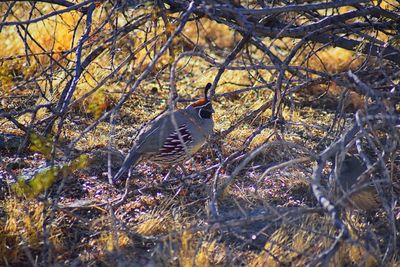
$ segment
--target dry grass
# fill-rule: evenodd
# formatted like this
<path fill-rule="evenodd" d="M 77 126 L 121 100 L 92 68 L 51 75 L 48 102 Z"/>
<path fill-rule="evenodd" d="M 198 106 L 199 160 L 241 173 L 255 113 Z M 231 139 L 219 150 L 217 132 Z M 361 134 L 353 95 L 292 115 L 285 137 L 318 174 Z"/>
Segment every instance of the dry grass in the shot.
<path fill-rule="evenodd" d="M 4 216 L 2 216 L 0 232 L 0 253 L 2 257 L 0 261 L 3 264 L 14 264 L 20 262 L 24 262 L 26 259 L 25 249 L 29 248 L 33 254 L 40 251 L 42 243 L 44 216 L 44 205 L 35 201 L 28 201 L 10 197 L 0 201 L 0 208 Z M 61 228 L 55 222 L 51 230 L 49 241 L 53 248 L 57 251 L 63 251 L 64 239 Z"/>
<path fill-rule="evenodd" d="M 310 263 L 311 258 L 304 257 L 307 255 L 317 255 L 319 251 L 328 249 L 331 243 L 328 237 L 330 234 L 332 236 L 335 231 L 328 218 L 322 218 L 319 216 L 311 216 L 306 218 L 302 226 L 303 229 L 294 230 L 293 227 L 283 226 L 274 232 L 265 244 L 264 249 L 252 262 L 250 266 L 281 266 L 295 262 L 299 266 L 304 266 Z M 366 251 L 364 247 L 357 244 L 345 243 L 333 257 L 329 265 L 332 266 L 348 266 L 354 264 L 360 264 L 363 266 L 377 266 L 377 261 L 370 253 Z M 327 234 L 326 237 L 310 232 L 310 227 Z"/>
<path fill-rule="evenodd" d="M 137 167 L 138 174 L 133 175 L 127 200 L 113 211 L 108 205 L 121 197 L 124 185 L 108 185 L 105 165 L 85 171 L 86 159 L 78 160 L 61 175 L 53 179 L 29 195 L 25 191 L 17 197 L 12 188 L 7 187 L 7 196 L 0 196 L 0 265 L 16 266 L 27 261 L 31 254 L 34 261 L 40 262 L 45 241 L 49 242 L 51 262 L 68 265 L 75 261 L 87 265 L 114 265 L 119 262 L 134 262 L 139 265 L 150 264 L 170 266 L 222 266 L 242 264 L 248 266 L 306 266 L 313 257 L 331 245 L 336 232 L 329 220 L 320 215 L 299 218 L 294 217 L 288 222 L 283 221 L 278 225 L 266 220 L 261 245 L 257 246 L 238 237 L 245 227 L 241 226 L 227 230 L 208 230 L 212 220 L 209 199 L 212 185 L 211 172 L 200 173 L 219 162 L 216 153 L 210 149 L 205 149 L 186 165 L 192 173 L 199 173 L 196 179 L 163 183 L 162 179 L 165 174 L 150 164 L 144 163 Z M 165 31 L 172 32 L 177 25 L 165 26 L 162 20 L 154 16 L 155 11 L 147 7 L 139 12 L 154 15 L 148 22 L 148 31 L 135 31 L 116 44 L 117 54 L 112 58 L 109 50 L 96 59 L 85 71 L 73 96 L 74 101 L 91 90 L 117 65 L 123 61 L 128 52 L 138 49 L 134 62 L 118 73 L 100 89 L 72 108 L 70 116 L 77 119 L 67 121 L 60 137 L 66 142 L 75 138 L 118 100 L 128 85 L 127 80 L 143 71 L 166 39 Z M 30 32 L 40 46 L 28 40 L 33 53 L 49 53 L 62 66 L 55 66 L 51 81 L 43 80 L 37 85 L 30 84 L 19 91 L 14 89 L 28 79 L 37 76 L 53 62 L 49 55 L 30 56 L 31 64 L 27 64 L 25 57 L 0 61 L 0 98 L 5 99 L 0 105 L 6 111 L 18 106 L 35 105 L 57 100 L 66 83 L 63 67 L 70 68 L 74 53 L 61 61 L 62 54 L 76 45 L 77 38 L 72 42 L 74 31 L 78 37 L 83 29 L 76 26 L 79 13 L 67 13 L 30 26 Z M 259 207 L 304 207 L 316 205 L 309 186 L 311 165 L 293 166 L 272 173 L 258 185 L 258 179 L 267 166 L 302 156 L 300 152 L 276 146 L 264 151 L 237 179 L 227 190 L 220 201 L 221 214 L 238 211 L 241 215 Z M 114 145 L 122 149 L 127 149 L 140 126 L 165 108 L 169 85 L 168 76 L 160 70 L 175 58 L 167 52 L 154 68 L 152 79 L 145 80 L 116 117 Z M 280 138 L 313 149 L 325 132 L 314 125 L 328 126 L 335 116 L 334 112 L 306 106 L 287 106 L 281 110 L 287 121 L 284 132 L 277 128 L 267 128 L 255 136 L 245 152 Z M 219 134 L 273 97 L 272 90 L 235 94 L 215 99 L 215 132 Z M 198 25 L 190 21 L 183 33 L 194 43 L 198 44 L 222 63 L 224 49 L 232 49 L 238 40 L 229 28 L 203 17 Z M 313 53 L 310 49 L 297 56 L 295 63 L 316 70 L 334 74 L 358 68 L 364 59 L 355 53 L 332 47 Z M 193 58 L 188 62 L 180 61 L 177 83 L 178 93 L 185 100 L 199 96 L 204 85 L 213 80 L 218 70 L 204 63 L 203 59 Z M 357 223 L 349 216 L 345 222 L 351 226 L 354 243 L 345 243 L 332 259 L 331 266 L 346 266 L 353 265 L 378 266 L 378 261 L 358 234 L 368 231 L 366 223 Z M 261 84 L 260 77 L 273 82 L 277 75 L 274 71 L 240 71 L 226 70 L 222 76 L 215 93 L 221 94 Z M 272 110 L 268 109 L 250 120 L 240 124 L 231 132 L 218 140 L 225 158 L 238 150 L 252 133 L 270 119 Z M 22 164 L 11 171 L 15 175 L 21 174 L 23 169 L 35 170 L 51 158 L 51 137 L 35 137 L 29 150 L 22 155 Z M 86 151 L 106 147 L 110 139 L 111 124 L 103 122 L 80 141 L 75 148 Z M 0 58 L 24 55 L 24 44 L 12 27 L 1 30 Z M 324 91 L 336 99 L 345 89 L 333 83 L 319 84 L 295 94 L 300 99 L 313 99 Z M 50 203 L 36 197 L 47 191 L 47 198 L 55 197 L 61 178 L 65 184 L 61 191 L 58 208 L 52 211 Z M 286 53 L 293 45 L 293 39 L 274 40 L 272 51 Z M 174 43 L 174 52 L 179 53 L 193 48 L 192 44 L 180 36 Z M 6 120 L 0 119 L 1 132 L 23 134 Z M 105 39 L 114 25 L 107 24 L 103 31 L 92 37 L 94 44 Z M 132 237 L 131 232 L 144 236 L 160 238 L 157 242 L 143 242 Z M 363 99 L 358 95 L 351 93 L 349 103 L 354 107 L 361 107 Z M 96 9 L 93 29 L 100 26 L 105 14 Z M 88 206 L 64 207 L 75 201 L 94 200 Z M 247 241 L 260 230 L 254 225 L 243 235 Z M 0 166 L 0 172 L 14 161 L 15 155 L 9 155 Z M 159 34 L 157 41 L 139 49 L 142 42 Z M 21 4 L 20 12 L 14 14 L 22 19 L 28 16 L 21 11 L 30 6 Z M 235 166 L 226 166 L 220 172 L 228 175 Z M 28 123 L 31 118 L 27 115 L 19 118 L 20 123 Z M 44 238 L 44 226 L 51 225 L 48 237 Z M 49 111 L 41 110 L 37 119 L 45 118 Z M 48 4 L 37 4 L 40 9 L 47 12 Z M 387 36 L 380 32 L 378 38 L 385 41 Z M 391 259 L 393 266 L 399 266 L 398 259 Z M 35 86 L 39 86 L 45 93 L 43 97 Z M 254 52 L 254 57 L 263 58 L 260 52 Z M 124 16 L 119 16 L 120 24 L 126 22 Z M 12 96 L 24 97 L 18 103 Z M 360 220 L 366 220 L 367 216 L 360 216 Z M 390 5 L 388 0 L 380 5 Z M 222 183 L 227 176 L 221 175 Z M 61 147 L 57 152 L 62 157 Z"/>

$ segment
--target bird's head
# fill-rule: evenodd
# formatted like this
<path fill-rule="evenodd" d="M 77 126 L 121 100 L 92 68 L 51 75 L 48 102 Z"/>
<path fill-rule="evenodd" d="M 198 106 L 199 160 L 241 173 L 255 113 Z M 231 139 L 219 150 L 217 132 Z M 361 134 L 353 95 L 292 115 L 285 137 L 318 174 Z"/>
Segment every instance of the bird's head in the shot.
<path fill-rule="evenodd" d="M 188 106 L 191 108 L 193 108 L 200 118 L 207 119 L 211 119 L 212 117 L 212 113 L 214 113 L 214 109 L 213 108 L 210 100 L 209 100 L 207 95 L 209 90 L 211 86 L 211 83 L 208 83 L 205 88 L 204 91 L 204 96 L 195 102 Z"/>

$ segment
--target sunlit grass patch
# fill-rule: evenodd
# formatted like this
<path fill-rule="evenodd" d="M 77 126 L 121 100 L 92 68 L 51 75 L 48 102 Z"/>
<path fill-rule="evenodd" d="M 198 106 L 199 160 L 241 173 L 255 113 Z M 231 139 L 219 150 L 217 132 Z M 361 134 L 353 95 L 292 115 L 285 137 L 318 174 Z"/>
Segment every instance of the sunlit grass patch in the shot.
<path fill-rule="evenodd" d="M 210 241 L 204 240 L 198 235 L 194 234 L 189 231 L 184 231 L 180 238 L 180 246 L 178 254 L 179 256 L 179 266 L 189 267 L 192 266 L 214 266 L 222 263 L 226 256 L 225 248 L 222 246 L 217 244 L 216 241 Z"/>
<path fill-rule="evenodd" d="M 72 72 L 67 75 L 65 70 L 68 70 L 70 65 L 74 63 L 76 55 L 71 49 L 75 48 L 82 33 L 85 25 L 85 19 L 81 20 L 82 12 L 73 11 L 54 16 L 29 25 L 29 33 L 25 44 L 15 27 L 2 27 L 0 34 L 0 40 L 7 40 L 1 44 L 0 57 L 6 59 L 0 63 L 0 96 L 10 96 L 10 90 L 15 88 L 21 80 L 28 80 L 42 71 L 51 69 L 51 74 L 47 74 L 48 79 L 38 79 L 36 84 L 19 88 L 18 94 L 23 94 L 25 89 L 30 95 L 37 94 L 36 104 L 46 104 L 58 100 L 61 92 L 67 84 L 68 80 L 72 79 Z M 76 96 L 82 95 L 103 79 L 108 71 L 110 63 L 109 59 L 100 58 L 86 68 L 76 90 Z M 86 111 L 98 117 L 111 103 L 104 90 L 95 93 L 84 105 Z M 10 20 L 17 18 L 21 20 L 28 19 L 29 12 L 24 12 L 31 9 L 32 5 L 17 3 L 11 16 L 9 16 Z M 59 10 L 61 6 L 37 3 L 32 15 L 37 16 Z M 97 27 L 102 26 L 102 20 L 106 15 L 95 9 L 91 33 L 95 32 Z M 100 32 L 91 37 L 92 41 L 98 39 L 102 39 L 111 28 L 106 24 Z M 43 118 L 47 111 L 41 108 L 36 118 Z M 82 61 L 84 61 L 86 52 L 84 48 Z M 38 88 L 44 95 L 37 93 Z M 16 92 L 12 92 L 15 97 Z"/>
<path fill-rule="evenodd" d="M 256 135 L 255 136 L 252 140 L 250 144 L 249 149 L 253 149 L 258 147 L 268 142 L 275 140 L 274 136 L 273 138 L 274 132 L 274 130 L 272 129 L 267 129 L 269 128 L 262 130 L 261 132 Z"/>
<path fill-rule="evenodd" d="M 136 229 L 138 233 L 145 235 L 152 235 L 156 234 L 167 233 L 170 229 L 170 225 L 173 221 L 171 217 L 169 215 L 165 214 L 148 214 L 140 216 L 140 221 Z"/>
<path fill-rule="evenodd" d="M 250 266 L 254 267 L 263 266 L 280 266 L 284 261 L 281 261 L 281 259 L 286 259 L 285 262 L 290 261 L 288 257 L 290 253 L 286 246 L 289 240 L 289 237 L 287 233 L 284 229 L 279 229 L 273 233 L 268 242 L 265 244 L 264 249 L 251 263 Z"/>
<path fill-rule="evenodd" d="M 399 5 L 398 1 L 394 0 L 386 0 L 380 1 L 374 0 L 373 2 L 375 5 L 379 3 L 379 5 L 382 9 L 389 10 L 395 10 Z"/>
<path fill-rule="evenodd" d="M 183 32 L 194 44 L 198 44 L 204 46 L 210 42 L 214 44 L 220 48 L 228 48 L 233 46 L 235 39 L 234 32 L 227 26 L 223 24 L 220 24 L 206 18 L 202 18 L 199 22 L 188 22 L 188 23 Z"/>
<path fill-rule="evenodd" d="M 101 251 L 106 252 L 104 251 L 111 252 L 112 252 L 124 247 L 128 246 L 131 242 L 129 237 L 128 237 L 126 233 L 120 232 L 115 231 L 115 232 L 111 231 L 107 231 L 107 232 L 102 233 L 98 241 L 101 249 Z"/>
<path fill-rule="evenodd" d="M 55 61 L 65 65 L 65 63 L 61 63 L 62 53 L 72 48 L 78 39 L 76 37 L 74 44 L 72 41 L 75 34 L 80 34 L 80 29 L 76 30 L 77 23 L 81 14 L 77 12 L 74 11 L 62 14 L 29 25 L 29 35 L 27 35 L 26 43 L 21 39 L 17 30 L 15 27 L 3 27 L 0 33 L 0 39 L 4 41 L 0 50 L 0 58 L 7 58 L 16 56 L 16 60 L 8 60 L 12 67 L 9 68 L 10 73 L 19 69 L 26 78 L 33 74 L 36 69 L 40 69 Z M 30 10 L 33 6 L 22 3 L 17 3 L 10 20 L 16 20 L 15 18 L 22 20 L 28 19 L 29 12 L 25 10 Z M 51 12 L 61 7 L 38 3 L 32 15 L 39 15 L 38 9 L 44 13 Z M 26 61 L 25 52 L 27 52 L 29 61 Z M 18 68 L 21 64 L 24 68 Z"/>
<path fill-rule="evenodd" d="M 154 258 L 158 260 L 159 264 L 166 266 L 182 266 L 186 267 L 195 266 L 224 266 L 227 264 L 228 254 L 228 249 L 223 243 L 219 243 L 216 239 L 214 241 L 212 235 L 202 232 L 198 232 L 189 230 L 185 230 L 181 232 L 167 237 L 169 237 L 156 251 Z"/>
<path fill-rule="evenodd" d="M 80 139 L 80 140 L 77 144 L 77 148 L 78 148 L 85 151 L 88 150 L 95 148 L 100 148 L 104 147 L 108 144 L 110 136 L 107 134 L 110 130 L 109 125 L 103 124 L 95 130 L 89 133 Z M 76 130 L 78 129 L 70 129 L 69 132 L 68 136 L 71 138 L 78 137 L 80 132 Z"/>
<path fill-rule="evenodd" d="M 306 66 L 313 69 L 321 71 L 326 71 L 330 73 L 336 73 L 350 69 L 354 69 L 358 67 L 362 62 L 362 57 L 359 56 L 354 52 L 338 47 L 329 47 L 317 52 L 310 57 L 307 62 Z"/>
<path fill-rule="evenodd" d="M 185 222 L 184 214 L 178 213 L 172 214 L 171 206 L 174 200 L 170 198 L 169 200 L 165 200 L 156 207 L 150 211 L 142 214 L 138 217 L 137 221 L 136 230 L 139 234 L 152 236 L 153 235 L 166 234 L 173 231 L 180 229 L 184 226 Z"/>
<path fill-rule="evenodd" d="M 109 63 L 104 63 L 108 58 L 101 57 L 94 63 L 98 64 L 91 64 L 85 71 L 82 78 L 78 84 L 72 100 L 73 101 L 78 100 L 74 105 L 74 109 L 79 112 L 83 114 L 92 114 L 95 120 L 104 112 L 112 107 L 113 103 L 118 99 L 115 95 L 111 94 L 121 88 L 117 85 L 113 85 L 109 87 L 105 85 L 103 87 L 97 88 L 98 84 L 107 76 L 108 72 L 107 68 Z M 117 60 L 114 64 L 118 64 Z"/>
<path fill-rule="evenodd" d="M 134 243 L 127 233 L 116 229 L 112 229 L 113 225 L 110 225 L 110 220 L 99 220 L 97 227 L 92 229 L 91 233 L 95 233 L 88 238 L 79 254 L 79 259 L 86 264 L 101 263 L 107 265 L 111 265 L 115 264 L 117 256 L 119 261 L 130 261 L 135 258 Z"/>
<path fill-rule="evenodd" d="M 335 236 L 336 229 L 331 223 L 329 218 L 316 215 L 312 215 L 306 217 L 299 229 L 296 225 L 290 225 L 282 226 L 273 233 L 258 256 L 253 259 L 251 266 L 280 266 L 283 264 L 295 263 L 300 266 L 309 264 L 313 257 L 308 257 L 311 255 L 317 255 L 321 252 L 330 248 L 333 241 L 332 236 Z M 350 264 L 361 264 L 364 266 L 377 266 L 377 261 L 365 248 L 363 242 L 359 243 L 355 242 L 344 242 L 332 257 L 329 266 L 347 266 Z M 357 239 L 352 230 L 351 231 L 352 238 Z M 309 231 L 312 227 L 315 231 Z"/>
<path fill-rule="evenodd" d="M 35 201 L 27 201 L 10 197 L 0 202 L 0 210 L 4 215 L 0 220 L 0 256 L 0 264 L 19 264 L 27 261 L 26 251 L 29 251 L 33 254 L 43 246 L 43 233 L 44 217 L 46 213 L 44 209 L 45 207 L 43 203 L 39 203 Z M 51 246 L 57 251 L 63 250 L 63 235 L 60 228 L 52 221 L 52 225 L 49 237 L 48 236 Z"/>
<path fill-rule="evenodd" d="M 238 127 L 231 132 L 226 136 L 224 138 L 227 145 L 231 147 L 231 149 L 235 150 L 236 149 L 241 145 L 243 144 L 243 140 L 249 136 L 252 132 L 254 130 L 250 127 L 246 126 L 241 126 L 243 127 Z M 224 147 L 226 149 L 230 147 Z"/>
<path fill-rule="evenodd" d="M 295 230 L 289 226 L 283 226 L 274 232 L 266 243 L 262 252 L 252 261 L 251 266 L 280 266 L 283 264 L 287 264 L 294 262 L 299 265 L 304 265 L 308 263 L 307 254 L 317 251 L 323 247 L 327 247 L 326 246 L 323 240 L 327 238 L 322 237 L 322 239 L 314 234 L 307 231 Z M 304 253 L 304 259 L 300 254 Z"/>

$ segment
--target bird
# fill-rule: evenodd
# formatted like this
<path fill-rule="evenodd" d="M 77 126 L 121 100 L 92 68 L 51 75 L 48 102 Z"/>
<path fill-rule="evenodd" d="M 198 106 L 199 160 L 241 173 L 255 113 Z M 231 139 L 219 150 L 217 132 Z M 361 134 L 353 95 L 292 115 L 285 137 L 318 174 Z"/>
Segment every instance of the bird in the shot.
<path fill-rule="evenodd" d="M 338 184 L 337 182 L 335 191 L 338 197 L 344 197 L 344 202 L 342 203 L 346 209 L 359 209 L 367 211 L 373 210 L 378 208 L 380 203 L 379 203 L 377 191 L 371 181 L 371 177 L 362 177 L 362 174 L 368 169 L 366 165 L 360 157 L 360 156 L 353 154 L 347 154 L 341 164 L 340 169 L 335 167 L 337 174 L 336 173 Z M 334 165 L 337 165 L 336 160 Z"/>
<path fill-rule="evenodd" d="M 113 181 L 120 179 L 123 174 L 141 161 L 148 160 L 162 166 L 168 166 L 180 164 L 190 159 L 206 142 L 213 133 L 214 122 L 212 116 L 214 112 L 211 102 L 207 95 L 212 83 L 208 83 L 205 87 L 204 92 L 204 96 L 199 99 L 185 108 L 161 113 L 148 123 L 140 130 L 135 143 L 126 156 L 120 168 L 113 178 Z"/>

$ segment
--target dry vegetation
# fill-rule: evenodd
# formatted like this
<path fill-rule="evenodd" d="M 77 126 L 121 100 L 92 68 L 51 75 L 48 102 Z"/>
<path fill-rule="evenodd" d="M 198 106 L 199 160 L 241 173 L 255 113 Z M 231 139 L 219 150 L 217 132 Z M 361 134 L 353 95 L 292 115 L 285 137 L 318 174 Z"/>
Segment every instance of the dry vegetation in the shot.
<path fill-rule="evenodd" d="M 330 1 L 197 1 L 188 21 L 188 1 L 59 1 L 7 1 L 0 4 L 0 266 L 145 266 L 305 266 L 309 265 L 340 266 L 399 266 L 400 236 L 400 157 L 399 148 L 400 50 L 399 41 L 400 5 L 399 1 L 385 0 L 345 4 L 336 6 L 265 14 L 257 29 L 249 33 L 245 30 L 252 16 L 227 11 L 241 6 L 249 9 L 272 8 L 300 6 L 308 7 Z M 168 171 L 148 162 L 138 164 L 130 180 L 109 184 L 109 178 L 117 171 L 141 126 L 168 107 L 171 96 L 177 96 L 177 106 L 181 108 L 200 95 L 205 84 L 214 81 L 212 91 L 215 113 L 215 137 L 185 165 L 189 175 L 185 176 L 177 169 L 170 180 L 162 181 Z M 356 208 L 336 194 L 329 179 L 334 155 L 341 156 L 359 151 L 371 158 L 369 179 L 380 205 L 369 211 Z M 284 25 L 301 27 L 359 10 L 360 15 L 309 30 L 303 37 L 284 30 L 272 36 L 273 31 Z M 350 49 L 339 38 L 358 41 L 358 45 Z M 358 132 L 344 141 L 343 135 L 356 125 Z M 334 211 L 319 197 L 319 192 L 330 200 Z M 332 36 L 326 43 L 317 41 L 324 33 Z M 385 48 L 375 52 L 370 44 Z M 362 12 L 376 7 L 375 13 Z M 329 150 L 336 141 L 338 146 Z"/>

